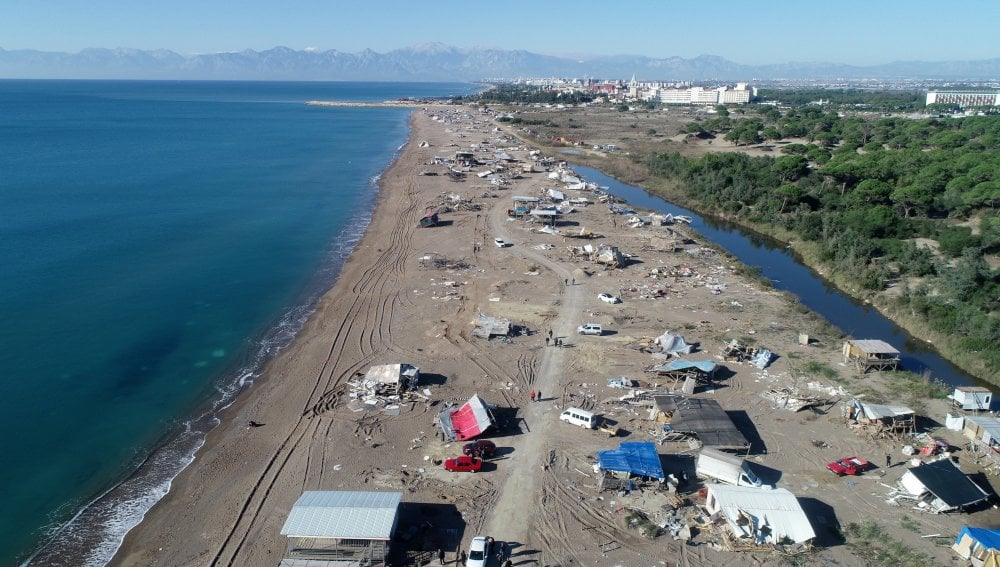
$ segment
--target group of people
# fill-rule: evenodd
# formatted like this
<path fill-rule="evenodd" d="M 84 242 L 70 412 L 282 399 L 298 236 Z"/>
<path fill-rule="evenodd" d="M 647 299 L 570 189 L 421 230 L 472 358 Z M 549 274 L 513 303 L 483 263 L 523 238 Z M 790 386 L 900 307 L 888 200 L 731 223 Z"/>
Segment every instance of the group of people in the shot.
<path fill-rule="evenodd" d="M 530 393 L 530 397 L 532 402 L 538 401 L 542 401 L 542 397 L 539 389 L 536 393 L 536 390 L 532 389 Z"/>
<path fill-rule="evenodd" d="M 553 337 L 553 332 L 551 329 L 548 331 L 548 335 L 545 340 L 547 347 L 551 342 L 553 346 L 563 347 L 563 339 L 558 337 Z"/>

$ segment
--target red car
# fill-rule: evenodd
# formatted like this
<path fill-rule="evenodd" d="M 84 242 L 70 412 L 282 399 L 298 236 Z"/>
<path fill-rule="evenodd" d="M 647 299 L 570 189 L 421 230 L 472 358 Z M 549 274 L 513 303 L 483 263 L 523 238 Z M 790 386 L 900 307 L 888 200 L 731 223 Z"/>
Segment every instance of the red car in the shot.
<path fill-rule="evenodd" d="M 445 460 L 444 467 L 447 471 L 456 472 L 470 472 L 474 473 L 482 469 L 482 460 L 476 457 L 470 456 L 463 456 Z"/>
<path fill-rule="evenodd" d="M 850 457 L 846 457 L 830 463 L 827 466 L 828 469 L 840 476 L 849 475 L 856 476 L 868 469 L 870 466 L 870 462 L 855 456 Z"/>
<path fill-rule="evenodd" d="M 484 459 L 492 457 L 495 453 L 496 449 L 496 445 L 492 442 L 488 440 L 477 440 L 463 446 L 463 454 L 467 456 L 475 456 Z"/>

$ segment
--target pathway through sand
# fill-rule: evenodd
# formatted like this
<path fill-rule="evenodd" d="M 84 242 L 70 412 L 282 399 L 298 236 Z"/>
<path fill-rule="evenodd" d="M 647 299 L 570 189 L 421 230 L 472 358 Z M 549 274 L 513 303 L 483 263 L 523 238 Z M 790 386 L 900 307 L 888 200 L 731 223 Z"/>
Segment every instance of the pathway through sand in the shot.
<path fill-rule="evenodd" d="M 554 394 L 560 389 L 560 379 L 567 353 L 565 348 L 544 348 L 533 388 L 541 393 L 542 401 L 530 404 L 524 409 L 523 417 L 531 431 L 516 438 L 512 462 L 507 467 L 509 474 L 499 490 L 500 496 L 491 512 L 487 532 L 500 541 L 518 542 L 524 545 L 539 545 L 529 537 L 530 528 L 535 524 L 535 506 L 527 505 L 541 500 L 543 471 L 547 471 L 550 458 L 545 440 L 550 438 L 549 429 L 560 426 L 558 415 L 560 411 L 559 397 Z M 565 285 L 557 316 L 551 323 L 553 337 L 570 340 L 575 332 L 574 319 L 581 310 L 580 301 L 584 285 L 578 286 L 567 268 L 530 248 L 515 243 L 507 250 L 551 270 L 560 281 L 572 280 L 574 285 Z M 495 207 L 489 217 L 489 225 L 497 237 L 511 241 L 504 228 L 505 212 L 502 207 Z"/>

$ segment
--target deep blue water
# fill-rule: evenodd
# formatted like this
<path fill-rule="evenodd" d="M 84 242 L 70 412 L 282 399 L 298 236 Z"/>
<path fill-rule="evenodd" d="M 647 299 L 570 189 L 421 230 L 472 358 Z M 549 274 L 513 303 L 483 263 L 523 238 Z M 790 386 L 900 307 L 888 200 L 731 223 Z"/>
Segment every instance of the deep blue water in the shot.
<path fill-rule="evenodd" d="M 396 108 L 315 108 L 302 104 L 308 100 L 370 100 L 469 93 L 473 86 L 458 84 L 49 81 L 0 81 L 0 429 L 3 433 L 3 465 L 0 469 L 0 565 L 23 560 L 42 544 L 73 557 L 71 564 L 104 564 L 127 528 L 135 523 L 187 462 L 215 421 L 213 414 L 253 379 L 262 362 L 295 335 L 318 294 L 327 289 L 367 221 L 377 189 L 377 178 L 406 139 L 409 110 Z"/>
<path fill-rule="evenodd" d="M 929 372 L 932 377 L 953 385 L 985 385 L 940 356 L 926 342 L 916 339 L 872 307 L 858 302 L 841 292 L 799 261 L 789 248 L 779 242 L 743 229 L 733 224 L 705 217 L 649 193 L 645 189 L 620 182 L 595 169 L 582 166 L 574 166 L 575 170 L 587 180 L 607 187 L 608 192 L 624 199 L 635 206 L 667 213 L 690 216 L 693 220 L 692 227 L 708 240 L 719 245 L 746 265 L 759 268 L 762 275 L 768 278 L 776 289 L 791 292 L 806 307 L 822 316 L 848 336 L 858 339 L 880 339 L 892 345 L 901 352 L 901 359 L 904 369 L 917 373 Z"/>

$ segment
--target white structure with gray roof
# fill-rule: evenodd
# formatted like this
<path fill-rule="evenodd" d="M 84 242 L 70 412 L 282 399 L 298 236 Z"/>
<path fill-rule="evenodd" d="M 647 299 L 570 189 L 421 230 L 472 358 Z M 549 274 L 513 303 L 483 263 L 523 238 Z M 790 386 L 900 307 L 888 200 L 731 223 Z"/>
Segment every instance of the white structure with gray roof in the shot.
<path fill-rule="evenodd" d="M 388 545 L 397 527 L 401 492 L 323 491 L 306 491 L 299 497 L 288 516 L 280 533 L 288 537 L 288 550 L 286 558 L 279 563 L 279 567 L 300 567 L 326 564 L 331 565 L 363 564 L 370 565 L 384 563 L 388 553 Z"/>

